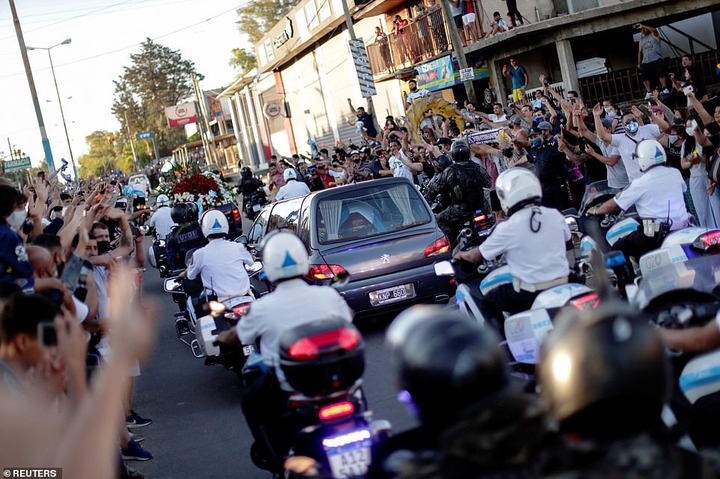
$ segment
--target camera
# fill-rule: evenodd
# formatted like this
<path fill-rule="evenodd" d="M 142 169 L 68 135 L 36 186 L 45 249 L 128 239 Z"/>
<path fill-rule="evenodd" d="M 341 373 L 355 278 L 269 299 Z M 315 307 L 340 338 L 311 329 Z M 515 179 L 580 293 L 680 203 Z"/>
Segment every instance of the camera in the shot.
<path fill-rule="evenodd" d="M 42 348 L 46 348 L 53 347 L 57 346 L 58 342 L 57 333 L 55 326 L 53 322 L 46 321 L 42 321 L 38 323 L 37 332 L 37 336 L 39 344 Z"/>

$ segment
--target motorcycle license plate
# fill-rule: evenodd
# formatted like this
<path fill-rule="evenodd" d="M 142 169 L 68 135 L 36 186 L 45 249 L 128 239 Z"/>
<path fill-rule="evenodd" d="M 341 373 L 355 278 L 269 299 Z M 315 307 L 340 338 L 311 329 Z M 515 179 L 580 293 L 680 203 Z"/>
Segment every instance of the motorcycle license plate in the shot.
<path fill-rule="evenodd" d="M 245 345 L 247 346 L 243 346 L 243 353 L 245 357 L 249 356 L 254 353 L 254 346 L 252 345 Z"/>
<path fill-rule="evenodd" d="M 257 204 L 255 206 L 254 204 L 252 208 L 254 212 L 260 212 L 262 208 L 262 206 Z"/>
<path fill-rule="evenodd" d="M 389 288 L 380 290 L 369 293 L 369 298 L 372 306 L 379 306 L 415 297 L 415 293 L 413 284 L 405 284 Z"/>
<path fill-rule="evenodd" d="M 369 439 L 359 442 L 354 442 L 338 447 L 325 448 L 333 478 L 338 479 L 346 479 L 352 477 L 362 477 L 366 475 L 371 461 L 371 441 Z"/>

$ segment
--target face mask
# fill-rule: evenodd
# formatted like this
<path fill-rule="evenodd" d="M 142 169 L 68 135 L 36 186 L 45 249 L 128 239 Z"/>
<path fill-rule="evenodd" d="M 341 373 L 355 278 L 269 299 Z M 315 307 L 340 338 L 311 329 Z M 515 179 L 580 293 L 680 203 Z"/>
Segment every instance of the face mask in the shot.
<path fill-rule="evenodd" d="M 536 148 L 541 146 L 542 144 L 542 138 L 534 138 L 530 140 L 530 142 L 531 146 Z"/>
<path fill-rule="evenodd" d="M 23 210 L 16 210 L 7 217 L 6 220 L 7 223 L 10 228 L 17 230 L 21 228 L 27 217 L 27 211 Z"/>
<path fill-rule="evenodd" d="M 535 117 L 537 118 L 533 118 L 533 122 L 534 126 L 540 125 L 538 124 L 541 122 L 545 120 L 543 118 L 539 118 Z"/>
<path fill-rule="evenodd" d="M 616 117 L 616 112 L 612 111 L 606 111 L 606 117 L 612 120 L 613 119 Z"/>
<path fill-rule="evenodd" d="M 672 145 L 673 144 L 678 141 L 678 135 L 669 135 L 669 141 Z"/>
<path fill-rule="evenodd" d="M 696 129 L 696 126 L 692 126 L 690 127 L 686 127 L 686 130 L 685 130 L 688 136 L 694 136 L 694 133 Z"/>
<path fill-rule="evenodd" d="M 100 254 L 104 254 L 110 251 L 111 247 L 110 246 L 110 241 L 97 241 L 97 246 L 99 255 Z"/>
<path fill-rule="evenodd" d="M 632 122 L 628 122 L 625 126 L 625 129 L 628 133 L 633 134 L 637 132 L 639 128 L 639 124 L 634 121 L 630 121 Z"/>

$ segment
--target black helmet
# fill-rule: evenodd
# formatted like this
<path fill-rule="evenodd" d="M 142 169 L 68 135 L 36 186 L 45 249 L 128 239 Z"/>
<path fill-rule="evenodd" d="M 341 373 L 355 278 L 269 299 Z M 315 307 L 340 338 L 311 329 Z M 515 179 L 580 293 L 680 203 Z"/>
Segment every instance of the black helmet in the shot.
<path fill-rule="evenodd" d="M 388 340 L 394 347 L 399 367 L 400 386 L 408 392 L 417 408 L 421 421 L 431 427 L 445 427 L 460 419 L 467 408 L 504 389 L 508 383 L 508 372 L 506 368 L 506 359 L 498 346 L 498 340 L 492 331 L 468 320 L 456 312 L 451 312 L 439 307 L 421 307 L 412 309 L 395 320 L 405 323 L 408 327 L 393 323 L 394 328 L 388 330 Z M 402 336 L 402 341 L 396 340 L 397 336 Z"/>
<path fill-rule="evenodd" d="M 628 306 L 620 303 L 603 303 L 598 309 L 587 311 L 565 310 L 557 319 L 556 326 L 542 346 L 541 359 L 537 371 L 541 394 L 553 416 L 560 421 L 563 430 L 593 437 L 607 436 L 618 437 L 651 429 L 659 424 L 661 412 L 668 393 L 669 379 L 669 365 L 660 336 L 650 325 L 647 317 Z"/>
<path fill-rule="evenodd" d="M 242 178 L 247 178 L 252 177 L 252 169 L 247 166 L 243 166 L 240 171 L 240 173 Z"/>
<path fill-rule="evenodd" d="M 191 223 L 189 222 L 197 221 L 198 217 L 198 208 L 196 204 L 191 202 L 187 202 L 183 203 L 179 203 L 173 206 L 171 212 L 171 218 L 175 223 L 180 224 Z"/>
<path fill-rule="evenodd" d="M 438 157 L 435 162 L 436 166 L 439 171 L 440 172 L 444 171 L 447 167 L 451 165 L 453 161 L 450 157 L 444 154 Z"/>
<path fill-rule="evenodd" d="M 464 140 L 455 140 L 452 144 L 450 151 L 450 155 L 455 162 L 465 162 L 469 161 L 470 157 L 470 149 L 468 143 Z"/>

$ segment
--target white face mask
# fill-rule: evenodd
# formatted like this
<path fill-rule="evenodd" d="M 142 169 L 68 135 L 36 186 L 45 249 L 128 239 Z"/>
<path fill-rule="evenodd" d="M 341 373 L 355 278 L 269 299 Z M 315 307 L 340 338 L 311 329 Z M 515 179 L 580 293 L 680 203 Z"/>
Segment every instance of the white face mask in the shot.
<path fill-rule="evenodd" d="M 21 228 L 27 217 L 27 211 L 23 210 L 16 210 L 7 217 L 6 221 L 9 227 L 15 230 L 17 230 Z"/>

